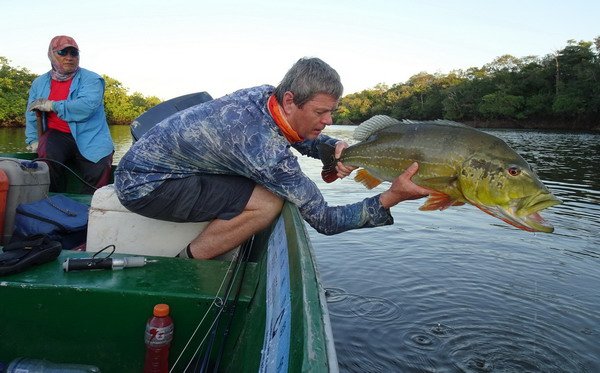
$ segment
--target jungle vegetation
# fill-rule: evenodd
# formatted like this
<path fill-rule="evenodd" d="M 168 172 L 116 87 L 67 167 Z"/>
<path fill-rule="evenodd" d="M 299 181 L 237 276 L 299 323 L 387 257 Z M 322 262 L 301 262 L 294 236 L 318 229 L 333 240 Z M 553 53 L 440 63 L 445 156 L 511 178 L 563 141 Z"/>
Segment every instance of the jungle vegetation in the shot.
<path fill-rule="evenodd" d="M 336 124 L 357 124 L 377 114 L 386 114 L 399 119 L 429 120 L 442 118 L 466 123 L 478 127 L 498 127 L 554 129 L 600 130 L 600 36 L 592 42 L 569 40 L 564 48 L 540 57 L 536 56 L 516 57 L 509 55 L 500 56 L 484 66 L 452 71 L 446 74 L 421 72 L 412 76 L 405 82 L 392 85 L 378 84 L 372 88 L 344 96 L 334 117 Z M 0 56 L 0 126 L 24 126 L 24 113 L 30 84 L 37 76 L 26 69 L 11 67 L 7 58 Z M 106 82 L 105 107 L 110 124 L 128 124 L 147 109 L 161 102 L 159 98 L 153 96 L 147 97 L 138 92 L 131 94 L 119 80 L 103 75 Z"/>
<path fill-rule="evenodd" d="M 428 120 L 442 118 L 466 123 L 479 127 L 492 127 L 600 130 L 600 36 L 592 42 L 569 40 L 564 48 L 541 57 L 531 56 L 519 58 L 509 55 L 504 55 L 481 67 L 473 67 L 444 74 L 419 73 L 411 77 L 405 82 L 388 86 L 381 84 L 358 93 L 348 94 L 342 98 L 336 116 L 336 122 L 342 124 L 357 124 L 377 114 L 386 114 L 399 119 Z"/>

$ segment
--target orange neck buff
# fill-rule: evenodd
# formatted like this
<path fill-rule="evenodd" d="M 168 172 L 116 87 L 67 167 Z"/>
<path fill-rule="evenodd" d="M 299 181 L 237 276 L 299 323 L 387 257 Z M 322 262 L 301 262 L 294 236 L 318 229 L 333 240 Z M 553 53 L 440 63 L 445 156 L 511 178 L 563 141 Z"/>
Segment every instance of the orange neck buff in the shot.
<path fill-rule="evenodd" d="M 276 124 L 282 132 L 287 140 L 291 143 L 295 143 L 299 142 L 303 140 L 293 128 L 289 124 L 281 112 L 278 102 L 275 96 L 271 95 L 268 100 L 267 105 L 269 112 L 273 118 Z"/>

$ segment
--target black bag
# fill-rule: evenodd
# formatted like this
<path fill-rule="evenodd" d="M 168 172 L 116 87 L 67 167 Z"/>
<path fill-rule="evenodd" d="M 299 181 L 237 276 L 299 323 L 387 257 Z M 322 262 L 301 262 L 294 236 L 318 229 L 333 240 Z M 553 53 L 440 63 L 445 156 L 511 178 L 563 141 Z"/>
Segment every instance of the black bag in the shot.
<path fill-rule="evenodd" d="M 89 206 L 76 201 L 66 196 L 60 194 L 49 197 L 42 200 L 30 203 L 20 204 L 16 210 L 14 229 L 13 236 L 11 242 L 21 241 L 32 235 L 41 234 L 45 234 L 52 240 L 60 242 L 63 249 L 74 249 L 84 244 L 86 240 Z"/>
<path fill-rule="evenodd" d="M 62 248 L 59 242 L 50 240 L 48 236 L 39 234 L 29 237 L 23 241 L 13 242 L 5 246 L 0 254 L 0 276 L 9 275 L 23 271 L 33 266 L 52 261 L 58 257 Z"/>

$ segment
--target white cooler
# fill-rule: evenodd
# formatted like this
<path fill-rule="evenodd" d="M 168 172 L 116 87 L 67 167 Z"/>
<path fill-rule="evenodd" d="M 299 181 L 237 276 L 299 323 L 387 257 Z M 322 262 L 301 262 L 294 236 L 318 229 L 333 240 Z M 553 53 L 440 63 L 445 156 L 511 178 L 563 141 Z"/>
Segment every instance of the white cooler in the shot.
<path fill-rule="evenodd" d="M 148 218 L 131 212 L 124 207 L 117 198 L 114 186 L 111 184 L 97 190 L 93 196 L 90 207 L 86 251 L 94 253 L 109 245 L 115 245 L 115 252 L 119 253 L 152 256 L 175 257 L 204 229 L 209 222 L 191 223 L 178 223 Z"/>

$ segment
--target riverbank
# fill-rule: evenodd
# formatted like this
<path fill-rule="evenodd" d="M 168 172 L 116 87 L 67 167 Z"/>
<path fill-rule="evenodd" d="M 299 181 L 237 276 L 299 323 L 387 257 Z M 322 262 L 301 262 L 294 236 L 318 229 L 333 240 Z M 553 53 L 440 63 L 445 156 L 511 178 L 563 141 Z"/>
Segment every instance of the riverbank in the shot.
<path fill-rule="evenodd" d="M 25 128 L 25 126 L 23 123 L 15 122 L 13 123 L 0 123 L 0 128 Z M 114 123 L 109 123 L 109 126 L 128 126 L 131 124 L 129 123 L 120 122 L 116 122 Z"/>
<path fill-rule="evenodd" d="M 462 121 L 462 123 L 475 128 L 494 129 L 508 129 L 531 130 L 569 131 L 582 132 L 600 132 L 600 122 L 595 124 L 578 122 L 573 122 L 538 120 L 525 120 L 521 121 L 509 120 L 490 120 L 486 121 L 476 120 L 471 121 Z M 24 124 L 20 123 L 0 123 L 0 128 L 25 128 Z M 129 126 L 129 123 L 110 123 L 109 126 Z M 355 125 L 353 124 L 345 124 L 348 125 Z M 343 123 L 335 123 L 339 124 Z"/>
<path fill-rule="evenodd" d="M 567 131 L 596 132 L 600 132 L 600 122 L 596 123 L 571 122 L 561 121 L 537 120 L 523 120 L 519 121 L 511 120 L 489 120 L 487 121 L 476 120 L 472 121 L 464 121 L 463 123 L 475 128 L 500 129 L 517 129 L 540 130 Z"/>
<path fill-rule="evenodd" d="M 542 120 L 523 120 L 519 121 L 513 120 L 473 120 L 469 121 L 458 121 L 460 122 L 474 128 L 491 129 L 507 129 L 528 130 L 563 131 L 586 132 L 600 132 L 600 122 L 594 124 L 594 123 L 556 121 Z M 345 123 L 335 123 L 342 125 L 357 125 L 359 124 Z"/>

